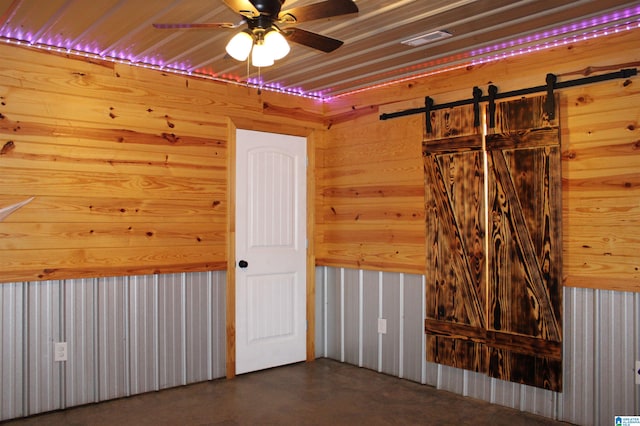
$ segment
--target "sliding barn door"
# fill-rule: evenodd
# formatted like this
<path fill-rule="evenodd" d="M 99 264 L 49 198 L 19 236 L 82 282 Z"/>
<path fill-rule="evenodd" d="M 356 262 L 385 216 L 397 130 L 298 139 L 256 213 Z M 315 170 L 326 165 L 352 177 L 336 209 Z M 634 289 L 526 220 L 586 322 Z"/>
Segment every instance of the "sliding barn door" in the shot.
<path fill-rule="evenodd" d="M 488 327 L 492 341 L 489 357 L 489 374 L 494 377 L 559 391 L 561 387 L 562 332 L 561 327 L 562 298 L 561 267 L 561 156 L 558 120 L 549 120 L 544 108 L 546 97 L 537 97 L 497 104 L 495 134 L 486 135 L 489 171 L 488 198 L 490 207 L 489 228 L 489 292 Z"/>
<path fill-rule="evenodd" d="M 481 129 L 473 127 L 473 109 L 463 107 L 444 111 L 437 111 L 432 114 L 432 140 L 423 142 L 423 153 L 425 176 L 427 295 L 426 307 L 427 359 L 432 362 L 485 373 L 487 367 L 486 328 L 486 278 L 484 180 L 485 171 Z"/>
<path fill-rule="evenodd" d="M 559 127 L 544 113 L 545 97 L 540 97 L 497 104 L 496 128 L 491 130 L 483 146 L 480 130 L 473 127 L 472 107 L 432 112 L 432 139 L 424 141 L 425 192 L 427 252 L 427 318 L 425 323 L 428 361 L 485 373 L 493 377 L 557 391 L 561 390 L 561 308 L 561 193 Z"/>

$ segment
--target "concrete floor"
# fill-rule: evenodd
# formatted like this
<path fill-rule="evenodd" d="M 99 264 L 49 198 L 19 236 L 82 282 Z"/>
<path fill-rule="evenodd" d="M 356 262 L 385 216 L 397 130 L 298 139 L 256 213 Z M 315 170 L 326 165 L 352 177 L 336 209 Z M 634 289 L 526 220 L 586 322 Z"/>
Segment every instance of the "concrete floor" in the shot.
<path fill-rule="evenodd" d="M 426 386 L 327 359 L 321 359 L 311 363 L 303 363 L 242 375 L 232 380 L 223 379 L 176 388 L 10 421 L 6 425 L 223 425 L 508 425 L 555 425 L 566 424 L 515 410 L 460 396 Z"/>

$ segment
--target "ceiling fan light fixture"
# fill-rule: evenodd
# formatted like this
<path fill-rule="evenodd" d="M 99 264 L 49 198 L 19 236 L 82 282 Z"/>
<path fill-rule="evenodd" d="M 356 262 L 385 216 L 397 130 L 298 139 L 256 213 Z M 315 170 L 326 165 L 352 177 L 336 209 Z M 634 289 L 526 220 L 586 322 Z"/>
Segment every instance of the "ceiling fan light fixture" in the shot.
<path fill-rule="evenodd" d="M 239 61 L 245 61 L 249 56 L 251 52 L 254 41 L 252 34 L 246 30 L 238 33 L 230 40 L 226 46 L 226 50 L 229 55 L 235 59 Z"/>
<path fill-rule="evenodd" d="M 253 46 L 252 55 L 252 65 L 256 67 L 265 67 L 270 66 L 274 64 L 274 58 L 273 54 L 265 44 L 261 40 Z"/>
<path fill-rule="evenodd" d="M 271 53 L 274 60 L 278 60 L 284 58 L 290 51 L 290 47 L 284 36 L 276 29 L 271 29 L 265 34 L 264 39 L 264 44 Z"/>

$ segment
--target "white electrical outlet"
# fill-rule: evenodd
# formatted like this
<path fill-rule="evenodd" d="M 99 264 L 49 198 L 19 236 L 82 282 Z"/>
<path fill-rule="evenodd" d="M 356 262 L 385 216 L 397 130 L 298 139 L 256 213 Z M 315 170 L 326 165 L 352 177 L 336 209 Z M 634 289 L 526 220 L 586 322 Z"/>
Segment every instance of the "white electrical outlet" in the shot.
<path fill-rule="evenodd" d="M 378 320 L 378 333 L 382 334 L 386 334 L 387 332 L 387 323 L 386 319 L 380 318 Z"/>
<path fill-rule="evenodd" d="M 54 345 L 54 361 L 57 362 L 63 362 L 67 361 L 67 342 L 55 342 Z"/>
<path fill-rule="evenodd" d="M 634 369 L 635 375 L 635 383 L 636 385 L 640 385 L 640 360 L 636 360 L 635 363 L 635 371 Z"/>

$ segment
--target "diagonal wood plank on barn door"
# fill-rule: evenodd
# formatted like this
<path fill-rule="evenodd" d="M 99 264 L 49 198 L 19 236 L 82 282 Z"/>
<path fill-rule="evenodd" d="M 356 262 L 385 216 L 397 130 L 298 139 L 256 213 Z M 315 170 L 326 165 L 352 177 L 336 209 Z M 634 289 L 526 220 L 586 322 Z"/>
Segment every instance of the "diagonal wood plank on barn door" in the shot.
<path fill-rule="evenodd" d="M 561 320 L 562 298 L 561 269 L 561 167 L 559 129 L 556 121 L 549 121 L 544 111 L 545 97 L 536 97 L 497 104 L 495 133 L 486 136 L 486 146 L 488 157 L 489 243 L 488 316 L 489 376 L 559 391 L 562 387 L 562 337 Z"/>
<path fill-rule="evenodd" d="M 429 361 L 480 372 L 487 372 L 486 323 L 486 292 L 484 240 L 484 162 L 482 148 L 482 136 L 477 128 L 473 128 L 473 112 L 470 107 L 433 112 L 431 117 L 433 130 L 432 139 L 423 143 L 425 178 L 426 234 L 427 238 L 427 318 L 425 322 L 425 330 L 427 334 L 427 357 Z"/>

